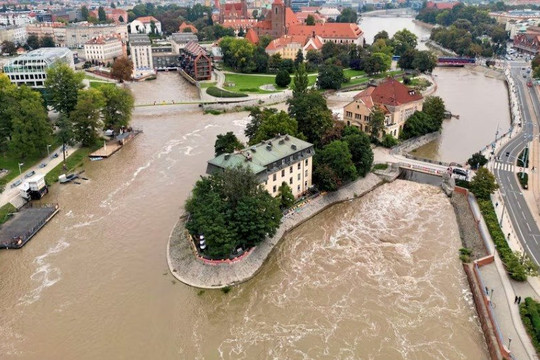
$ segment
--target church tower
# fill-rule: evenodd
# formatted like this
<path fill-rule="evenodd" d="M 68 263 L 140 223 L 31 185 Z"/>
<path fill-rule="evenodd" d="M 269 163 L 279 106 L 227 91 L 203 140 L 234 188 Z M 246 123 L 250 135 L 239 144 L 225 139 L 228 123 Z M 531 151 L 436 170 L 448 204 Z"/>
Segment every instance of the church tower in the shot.
<path fill-rule="evenodd" d="M 286 34 L 286 30 L 285 11 L 285 7 L 282 0 L 274 0 L 272 7 L 271 22 L 272 28 L 272 32 L 271 36 L 274 38 L 278 38 Z"/>

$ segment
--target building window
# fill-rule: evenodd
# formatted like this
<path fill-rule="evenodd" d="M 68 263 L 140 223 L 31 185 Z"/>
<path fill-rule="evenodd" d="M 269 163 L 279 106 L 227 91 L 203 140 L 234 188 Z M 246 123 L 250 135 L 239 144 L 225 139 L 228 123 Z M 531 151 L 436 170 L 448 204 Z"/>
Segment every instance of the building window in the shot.
<path fill-rule="evenodd" d="M 355 119 L 360 120 L 361 120 L 361 114 L 355 114 Z"/>
<path fill-rule="evenodd" d="M 301 169 L 301 163 L 299 162 L 297 166 L 298 169 Z"/>
<path fill-rule="evenodd" d="M 348 111 L 346 111 L 346 116 L 348 117 L 352 117 L 352 112 Z"/>
<path fill-rule="evenodd" d="M 300 185 L 297 186 L 297 191 L 300 192 Z"/>
<path fill-rule="evenodd" d="M 293 166 L 291 166 L 290 169 L 290 173 L 293 173 Z"/>
<path fill-rule="evenodd" d="M 298 180 L 302 180 L 299 178 L 301 178 L 301 174 L 298 174 L 297 177 Z"/>
<path fill-rule="evenodd" d="M 290 184 L 292 185 L 293 183 L 293 178 L 291 177 L 290 176 L 289 183 Z"/>
<path fill-rule="evenodd" d="M 276 181 L 277 175 L 275 172 L 273 175 L 273 181 Z"/>
<path fill-rule="evenodd" d="M 307 180 L 306 182 L 305 180 L 305 186 L 307 189 L 308 184 Z"/>
<path fill-rule="evenodd" d="M 309 159 L 306 159 L 305 161 L 305 165 L 308 166 L 308 163 Z"/>
<path fill-rule="evenodd" d="M 281 175 L 283 178 L 285 175 L 285 170 L 282 170 Z"/>
<path fill-rule="evenodd" d="M 276 191 L 276 185 L 274 185 L 273 188 L 273 193 L 277 192 Z"/>
<path fill-rule="evenodd" d="M 305 175 L 307 178 L 308 174 L 308 170 L 305 170 Z"/>

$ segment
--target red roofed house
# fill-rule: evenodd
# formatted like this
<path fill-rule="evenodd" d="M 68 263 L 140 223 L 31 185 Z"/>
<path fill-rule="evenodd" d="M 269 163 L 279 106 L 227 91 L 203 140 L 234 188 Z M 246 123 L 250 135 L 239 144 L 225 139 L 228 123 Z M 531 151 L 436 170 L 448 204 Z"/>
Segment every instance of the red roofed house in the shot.
<path fill-rule="evenodd" d="M 185 23 L 187 22 L 182 22 L 182 23 L 179 27 L 179 32 L 181 33 L 186 32 L 190 32 L 194 34 L 195 34 L 199 31 L 197 29 L 194 25 L 190 24 Z M 190 30 L 185 30 L 188 29 Z"/>
<path fill-rule="evenodd" d="M 259 40 L 259 38 L 256 32 L 251 28 L 246 32 L 245 39 L 251 43 L 255 45 L 258 44 Z"/>
<path fill-rule="evenodd" d="M 324 42 L 333 42 L 339 44 L 355 44 L 361 46 L 363 45 L 363 31 L 359 28 L 357 24 L 351 23 L 325 23 L 323 24 L 316 24 L 312 26 L 304 25 L 293 25 L 288 30 L 288 35 L 298 35 L 311 36 L 316 35 L 322 38 Z"/>
<path fill-rule="evenodd" d="M 181 68 L 196 81 L 205 80 L 210 80 L 212 72 L 212 62 L 206 50 L 200 46 L 197 42 L 191 41 L 181 50 L 180 54 Z"/>
<path fill-rule="evenodd" d="M 272 40 L 266 48 L 265 51 L 270 56 L 279 53 L 282 59 L 288 59 L 295 60 L 298 51 L 301 50 L 305 58 L 308 50 L 319 50 L 323 47 L 323 42 L 321 38 L 315 35 L 314 37 L 299 35 L 292 36 L 290 35 L 284 35 L 282 37 Z"/>
<path fill-rule="evenodd" d="M 513 44 L 513 48 L 520 52 L 535 55 L 540 51 L 540 32 L 532 31 L 527 31 L 526 33 L 518 34 L 514 36 Z"/>
<path fill-rule="evenodd" d="M 257 25 L 257 20 L 255 19 L 225 19 L 221 25 L 227 28 L 231 28 L 237 31 L 241 29 L 241 28 L 245 30 L 252 28 L 256 23 Z"/>
<path fill-rule="evenodd" d="M 247 5 L 246 0 L 242 0 L 238 3 L 224 3 L 220 4 L 219 9 L 220 10 L 219 17 L 219 23 L 222 24 L 227 20 L 240 19 L 247 19 L 249 18 L 247 9 Z"/>
<path fill-rule="evenodd" d="M 442 1 L 428 1 L 426 4 L 426 8 L 430 9 L 441 10 L 447 9 L 451 9 L 459 4 L 461 4 L 461 2 L 457 1 L 452 1 L 448 2 Z"/>
<path fill-rule="evenodd" d="M 389 134 L 397 138 L 402 130 L 406 120 L 416 111 L 422 111 L 423 97 L 421 94 L 392 78 L 387 78 L 379 84 L 375 86 L 371 86 L 357 94 L 352 102 L 348 104 L 344 107 L 344 120 L 347 124 L 356 126 L 361 130 L 370 134 L 370 121 L 373 113 L 378 106 L 385 114 L 385 125 L 380 137 Z"/>
<path fill-rule="evenodd" d="M 305 12 L 301 11 L 303 12 L 299 12 L 295 13 L 295 15 L 301 24 L 305 24 L 307 21 L 308 16 L 312 16 L 314 19 L 315 23 L 325 23 L 326 19 L 318 13 Z"/>

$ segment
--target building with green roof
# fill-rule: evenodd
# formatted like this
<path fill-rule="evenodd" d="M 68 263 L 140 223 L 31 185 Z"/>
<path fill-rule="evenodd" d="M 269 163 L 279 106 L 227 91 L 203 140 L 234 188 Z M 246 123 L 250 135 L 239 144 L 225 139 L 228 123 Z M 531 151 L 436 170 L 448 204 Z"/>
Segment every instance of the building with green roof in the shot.
<path fill-rule="evenodd" d="M 267 191 L 274 196 L 278 195 L 278 190 L 282 183 L 286 182 L 292 190 L 295 197 L 299 197 L 307 191 L 312 185 L 312 158 L 314 154 L 314 148 L 312 144 L 289 135 L 279 135 L 275 137 L 231 154 L 222 154 L 208 161 L 207 173 L 212 174 L 226 168 L 247 167 L 258 176 L 260 182 L 264 184 Z"/>

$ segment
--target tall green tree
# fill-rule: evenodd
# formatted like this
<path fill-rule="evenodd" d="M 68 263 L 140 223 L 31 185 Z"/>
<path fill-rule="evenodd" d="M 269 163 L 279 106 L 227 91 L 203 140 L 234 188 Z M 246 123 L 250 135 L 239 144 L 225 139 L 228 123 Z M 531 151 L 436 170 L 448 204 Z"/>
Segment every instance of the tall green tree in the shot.
<path fill-rule="evenodd" d="M 106 13 L 103 7 L 101 5 L 98 9 L 98 18 L 99 22 L 106 22 L 107 20 Z"/>
<path fill-rule="evenodd" d="M 437 58 L 432 52 L 427 50 L 418 51 L 412 64 L 414 68 L 422 72 L 432 72 L 435 67 L 437 63 Z"/>
<path fill-rule="evenodd" d="M 399 60 L 398 61 L 398 66 L 402 69 L 406 70 L 410 69 L 414 69 L 413 63 L 417 55 L 418 51 L 413 48 L 409 48 L 411 49 L 408 49 L 401 55 Z"/>
<path fill-rule="evenodd" d="M 294 62 L 295 68 L 299 68 L 297 67 L 304 62 L 304 58 L 303 51 L 300 49 L 299 49 L 296 55 Z"/>
<path fill-rule="evenodd" d="M 341 88 L 342 84 L 346 79 L 343 72 L 343 68 L 335 65 L 322 65 L 319 69 L 319 74 L 317 80 L 317 84 L 319 88 L 324 89 L 333 89 L 337 90 Z"/>
<path fill-rule="evenodd" d="M 6 40 L 2 42 L 1 47 L 3 53 L 6 53 L 10 55 L 14 55 L 17 53 L 17 49 L 16 44 L 10 41 Z"/>
<path fill-rule="evenodd" d="M 13 119 L 18 116 L 20 105 L 19 89 L 18 89 L 17 85 L 11 83 L 7 75 L 0 73 L 0 151 L 5 153 L 8 149 L 8 146 L 12 136 L 13 123 Z"/>
<path fill-rule="evenodd" d="M 357 177 L 357 170 L 352 160 L 352 156 L 348 146 L 348 143 L 344 141 L 335 141 L 323 147 L 323 149 L 316 152 L 315 163 L 317 167 L 323 164 L 328 165 L 334 172 L 341 182 L 353 180 Z"/>
<path fill-rule="evenodd" d="M 89 10 L 88 9 L 86 6 L 82 6 L 81 9 L 81 19 L 84 21 L 88 21 L 89 14 Z"/>
<path fill-rule="evenodd" d="M 252 109 L 249 116 L 250 120 L 246 127 L 244 131 L 245 136 L 248 138 L 250 143 L 255 137 L 261 124 L 269 117 L 272 115 L 277 114 L 278 110 L 274 108 L 264 108 L 262 110 L 258 107 Z"/>
<path fill-rule="evenodd" d="M 235 150 L 244 148 L 244 146 L 232 131 L 225 134 L 218 134 L 214 145 L 215 153 L 215 157 L 225 153 L 233 153 Z"/>
<path fill-rule="evenodd" d="M 277 86 L 283 88 L 287 87 L 290 83 L 291 82 L 291 78 L 289 74 L 286 70 L 282 69 L 283 70 L 279 70 L 275 78 L 275 82 Z"/>
<path fill-rule="evenodd" d="M 385 116 L 384 113 L 381 108 L 380 108 L 376 106 L 371 115 L 368 123 L 370 128 L 370 132 L 372 139 L 377 140 L 378 140 L 384 127 Z"/>
<path fill-rule="evenodd" d="M 306 19 L 306 25 L 311 26 L 315 25 L 315 20 L 313 15 L 308 15 Z"/>
<path fill-rule="evenodd" d="M 47 78 L 45 82 L 45 86 L 48 102 L 56 111 L 68 116 L 76 107 L 78 98 L 78 90 L 82 89 L 83 87 L 82 81 L 84 77 L 83 73 L 76 72 L 70 68 L 67 64 L 60 64 L 50 68 L 47 72 Z"/>
<path fill-rule="evenodd" d="M 36 49 L 40 47 L 40 42 L 38 37 L 34 34 L 30 34 L 27 39 L 27 45 L 32 49 Z"/>
<path fill-rule="evenodd" d="M 273 198 L 268 192 L 261 187 L 256 176 L 247 168 L 239 167 L 225 170 L 199 180 L 196 184 L 191 197 L 186 201 L 185 208 L 190 214 L 186 227 L 193 236 L 204 234 L 208 249 L 204 252 L 209 257 L 219 259 L 228 258 L 236 248 L 240 246 L 245 249 L 253 247 L 266 238 L 274 235 L 279 225 L 282 215 L 278 200 Z"/>
<path fill-rule="evenodd" d="M 104 105 L 102 109 L 103 120 L 105 129 L 113 129 L 116 131 L 123 127 L 127 127 L 131 119 L 134 103 L 134 98 L 130 90 L 117 87 L 118 86 L 105 86 L 100 89 L 104 99 Z"/>
<path fill-rule="evenodd" d="M 341 23 L 356 23 L 358 19 L 357 12 L 351 8 L 346 7 L 342 10 L 341 14 L 337 16 L 336 21 L 336 22 Z"/>
<path fill-rule="evenodd" d="M 478 198 L 482 200 L 489 200 L 491 194 L 495 192 L 496 189 L 498 189 L 498 185 L 496 184 L 495 177 L 487 168 L 482 167 L 476 172 L 476 176 L 471 180 L 470 185 L 470 189 L 474 194 Z"/>
<path fill-rule="evenodd" d="M 73 146 L 75 143 L 75 134 L 73 128 L 73 123 L 69 117 L 61 113 L 55 123 L 57 129 L 56 136 L 62 144 L 63 161 L 65 165 L 66 157 L 66 148 L 69 144 L 69 146 Z"/>
<path fill-rule="evenodd" d="M 438 96 L 428 96 L 424 101 L 422 111 L 428 115 L 434 122 L 438 127 L 441 127 L 445 116 L 446 111 L 445 104 L 442 98 Z"/>
<path fill-rule="evenodd" d="M 281 186 L 280 186 L 278 190 L 279 192 L 278 199 L 279 197 L 281 207 L 285 209 L 289 208 L 294 204 L 295 200 L 295 198 L 292 192 L 292 190 L 286 182 L 283 182 Z"/>
<path fill-rule="evenodd" d="M 44 37 L 40 39 L 40 47 L 55 47 L 55 43 L 53 38 L 50 36 L 44 36 Z"/>
<path fill-rule="evenodd" d="M 250 138 L 249 144 L 252 145 L 271 138 L 276 136 L 279 134 L 288 134 L 292 136 L 298 136 L 298 124 L 296 120 L 292 118 L 284 111 L 280 111 L 280 112 L 269 116 L 263 120 L 259 126 L 255 135 L 251 140 Z"/>
<path fill-rule="evenodd" d="M 372 152 L 369 136 L 361 131 L 356 134 L 352 134 L 344 137 L 343 139 L 348 145 L 352 158 L 352 160 L 359 175 L 363 177 L 370 172 L 373 163 L 374 157 L 373 150 Z"/>
<path fill-rule="evenodd" d="M 467 161 L 467 165 L 468 163 L 471 167 L 471 168 L 476 170 L 485 165 L 488 161 L 486 157 L 480 152 L 476 152 L 478 153 L 474 153 Z"/>
<path fill-rule="evenodd" d="M 10 143 L 10 149 L 16 157 L 22 159 L 28 156 L 38 156 L 46 151 L 48 143 L 50 144 L 52 137 L 52 128 L 48 120 L 47 113 L 42 101 L 41 95 L 26 86 L 22 86 L 19 90 L 19 110 L 13 119 L 12 126 L 12 139 Z"/>
<path fill-rule="evenodd" d="M 375 42 L 380 39 L 387 40 L 389 39 L 389 35 L 387 31 L 383 30 L 379 32 L 374 36 L 374 38 L 373 42 Z"/>
<path fill-rule="evenodd" d="M 78 101 L 74 109 L 70 114 L 70 118 L 73 124 L 75 139 L 81 142 L 83 146 L 91 146 L 96 144 L 99 138 L 97 131 L 101 124 L 101 119 L 100 112 L 105 103 L 102 93 L 96 89 L 91 88 L 87 90 L 80 90 L 78 94 Z"/>
<path fill-rule="evenodd" d="M 293 89 L 293 97 L 297 98 L 298 97 L 306 94 L 309 85 L 309 81 L 305 66 L 302 62 L 298 67 L 295 75 L 292 87 Z"/>
<path fill-rule="evenodd" d="M 391 57 L 386 54 L 382 53 L 371 53 L 365 60 L 364 64 L 364 68 L 365 72 L 371 75 L 389 70 L 391 65 Z"/>
<path fill-rule="evenodd" d="M 410 31 L 406 29 L 402 29 L 394 34 L 392 38 L 392 42 L 394 49 L 394 55 L 401 55 L 405 53 L 409 49 L 415 49 L 417 45 L 417 36 Z"/>
<path fill-rule="evenodd" d="M 298 132 L 303 134 L 309 142 L 313 143 L 316 145 L 320 144 L 323 134 L 332 127 L 333 121 L 332 112 L 328 109 L 325 98 L 316 90 L 310 90 L 303 94 L 292 98 L 288 100 L 289 107 L 288 109 L 289 115 L 297 121 L 298 125 Z"/>

